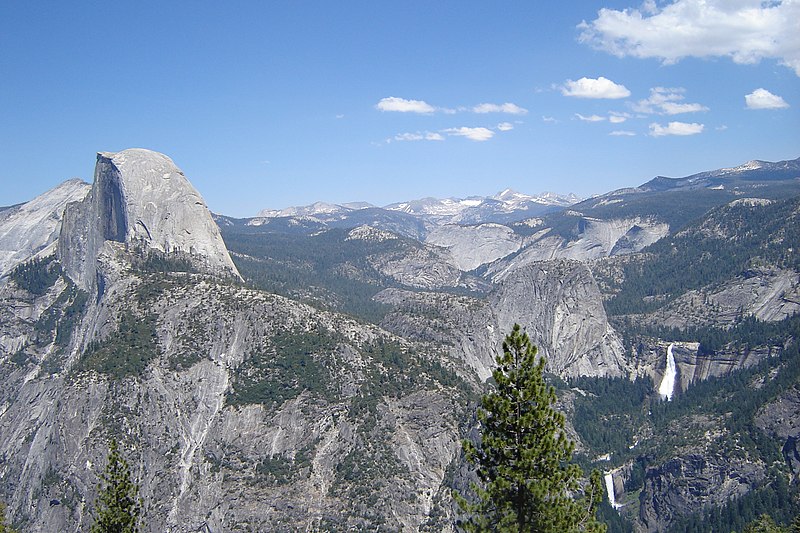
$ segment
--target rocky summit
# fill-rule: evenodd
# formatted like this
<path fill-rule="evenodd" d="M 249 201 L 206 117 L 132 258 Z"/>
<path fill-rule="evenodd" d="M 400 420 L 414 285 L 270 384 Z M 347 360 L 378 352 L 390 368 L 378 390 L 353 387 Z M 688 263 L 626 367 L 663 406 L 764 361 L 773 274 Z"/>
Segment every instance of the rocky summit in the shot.
<path fill-rule="evenodd" d="M 11 521 L 24 532 L 88 531 L 111 438 L 117 440 L 140 488 L 146 532 L 309 531 L 453 531 L 458 513 L 451 494 L 475 479 L 461 452 L 461 439 L 477 437 L 475 413 L 506 332 L 519 322 L 539 348 L 581 464 L 604 471 L 613 502 L 600 510 L 611 531 L 709 530 L 734 505 L 742 519 L 780 508 L 789 513 L 797 496 L 800 357 L 798 350 L 800 187 L 796 162 L 753 164 L 676 180 L 663 178 L 571 205 L 565 200 L 534 209 L 528 196 L 506 191 L 503 205 L 461 219 L 360 205 L 291 209 L 244 221 L 211 214 L 201 196 L 169 157 L 146 149 L 98 154 L 93 185 L 73 179 L 27 203 L 0 209 L 0 500 L 7 502 Z"/>

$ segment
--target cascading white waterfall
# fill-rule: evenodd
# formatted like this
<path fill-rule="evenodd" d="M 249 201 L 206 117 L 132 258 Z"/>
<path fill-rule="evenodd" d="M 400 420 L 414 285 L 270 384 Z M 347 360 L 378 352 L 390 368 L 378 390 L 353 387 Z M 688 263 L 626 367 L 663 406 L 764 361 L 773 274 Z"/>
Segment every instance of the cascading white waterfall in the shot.
<path fill-rule="evenodd" d="M 666 364 L 666 368 L 664 376 L 660 384 L 658 391 L 661 396 L 666 398 L 670 402 L 673 396 L 677 373 L 675 361 L 673 354 L 673 348 L 674 344 L 670 344 L 667 350 Z"/>
<path fill-rule="evenodd" d="M 615 498 L 615 494 L 613 476 L 612 472 L 606 472 L 604 475 L 604 479 L 610 505 L 615 509 L 619 509 L 622 505 L 617 503 Z"/>

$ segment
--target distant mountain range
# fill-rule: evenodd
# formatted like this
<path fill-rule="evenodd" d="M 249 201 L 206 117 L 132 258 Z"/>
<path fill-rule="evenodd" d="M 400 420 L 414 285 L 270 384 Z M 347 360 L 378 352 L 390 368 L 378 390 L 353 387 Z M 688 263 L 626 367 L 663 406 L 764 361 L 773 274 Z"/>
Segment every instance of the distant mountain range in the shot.
<path fill-rule="evenodd" d="M 305 206 L 290 207 L 278 210 L 270 209 L 262 210 L 253 220 L 256 225 L 260 219 L 287 217 L 310 217 L 330 222 L 348 216 L 354 212 L 369 209 L 377 209 L 408 214 L 431 222 L 444 223 L 478 223 L 488 221 L 500 221 L 509 222 L 520 217 L 533 216 L 568 206 L 583 200 L 574 194 L 563 195 L 551 192 L 546 192 L 533 196 L 515 191 L 510 188 L 489 197 L 473 196 L 466 198 L 451 198 L 439 199 L 430 197 L 387 205 L 381 208 L 365 202 L 353 202 L 341 204 L 318 202 Z"/>

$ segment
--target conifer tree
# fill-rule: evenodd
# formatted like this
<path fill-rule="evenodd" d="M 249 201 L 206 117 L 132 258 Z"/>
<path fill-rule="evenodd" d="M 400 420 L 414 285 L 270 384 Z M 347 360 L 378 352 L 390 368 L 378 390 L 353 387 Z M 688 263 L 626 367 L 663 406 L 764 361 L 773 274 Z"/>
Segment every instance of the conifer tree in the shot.
<path fill-rule="evenodd" d="M 576 499 L 583 474 L 579 466 L 569 463 L 575 446 L 564 434 L 565 416 L 552 407 L 556 400 L 554 387 L 545 384 L 544 375 L 545 358 L 536 359 L 537 350 L 517 323 L 503 344 L 503 354 L 496 358 L 498 366 L 493 373 L 495 389 L 482 397 L 478 418 L 481 424 L 481 442 L 477 445 L 465 440 L 463 445 L 467 459 L 475 465 L 480 483 L 471 485 L 477 500 L 471 504 L 461 495 L 455 494 L 456 500 L 469 517 L 460 527 L 468 531 L 557 532 L 603 532 L 606 528 L 595 519 L 596 507 L 604 493 L 599 472 L 593 471 L 582 498 Z"/>
<path fill-rule="evenodd" d="M 95 514 L 95 522 L 91 529 L 91 533 L 138 533 L 138 527 L 141 510 L 141 502 L 138 496 L 139 487 L 131 478 L 131 473 L 127 462 L 119 451 L 116 440 L 112 440 L 109 445 L 108 463 L 104 472 L 101 476 L 101 481 Z"/>

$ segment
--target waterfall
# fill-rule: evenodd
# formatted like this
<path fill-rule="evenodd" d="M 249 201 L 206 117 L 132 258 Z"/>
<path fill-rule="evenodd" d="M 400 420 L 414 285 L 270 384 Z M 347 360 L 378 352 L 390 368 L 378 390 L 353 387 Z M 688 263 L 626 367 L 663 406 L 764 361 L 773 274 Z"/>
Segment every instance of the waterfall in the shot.
<path fill-rule="evenodd" d="M 670 344 L 667 350 L 666 367 L 665 373 L 658 390 L 659 394 L 664 397 L 669 401 L 671 401 L 673 396 L 677 372 L 673 352 L 673 348 L 674 344 Z"/>
<path fill-rule="evenodd" d="M 610 505 L 615 509 L 619 509 L 622 505 L 617 503 L 615 497 L 613 474 L 612 472 L 606 472 L 604 475 L 604 479 Z"/>

